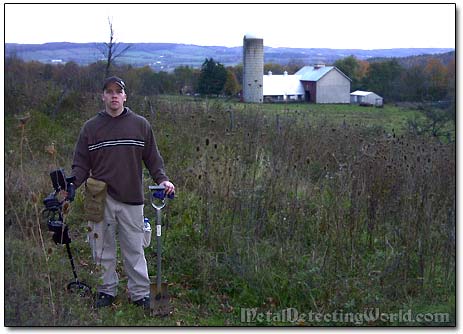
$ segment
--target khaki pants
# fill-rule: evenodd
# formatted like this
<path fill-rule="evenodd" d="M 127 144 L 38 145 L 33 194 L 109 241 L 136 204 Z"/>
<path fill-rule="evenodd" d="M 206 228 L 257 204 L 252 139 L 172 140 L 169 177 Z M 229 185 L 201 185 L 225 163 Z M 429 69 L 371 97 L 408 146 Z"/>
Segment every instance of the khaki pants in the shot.
<path fill-rule="evenodd" d="M 125 271 L 128 277 L 128 283 L 129 297 L 133 302 L 149 295 L 150 291 L 150 282 L 147 267 L 147 263 L 144 255 L 143 242 L 144 235 L 143 226 L 143 205 L 130 205 L 119 202 L 107 195 L 105 206 L 104 221 L 97 223 L 89 222 L 89 228 L 88 239 L 91 246 L 94 260 L 96 264 L 101 266 L 103 273 L 101 277 L 103 283 L 97 287 L 98 292 L 102 292 L 113 296 L 117 295 L 118 276 L 116 272 L 117 249 L 116 248 L 116 233 L 118 236 Z"/>

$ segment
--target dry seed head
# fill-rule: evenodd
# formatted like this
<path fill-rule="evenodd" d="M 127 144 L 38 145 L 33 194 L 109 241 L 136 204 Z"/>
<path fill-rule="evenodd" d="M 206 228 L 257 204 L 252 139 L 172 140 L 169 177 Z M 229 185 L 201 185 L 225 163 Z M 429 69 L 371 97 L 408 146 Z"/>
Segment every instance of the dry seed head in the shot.
<path fill-rule="evenodd" d="M 64 214 L 68 214 L 71 207 L 69 202 L 65 202 L 63 205 L 63 212 Z"/>
<path fill-rule="evenodd" d="M 53 141 L 50 145 L 46 146 L 45 147 L 45 151 L 51 155 L 53 156 L 54 155 L 57 153 L 56 148 L 54 143 Z"/>
<path fill-rule="evenodd" d="M 16 119 L 20 122 L 19 127 L 24 127 L 25 125 L 29 120 L 31 116 L 29 112 L 28 112 L 21 116 L 15 116 Z"/>

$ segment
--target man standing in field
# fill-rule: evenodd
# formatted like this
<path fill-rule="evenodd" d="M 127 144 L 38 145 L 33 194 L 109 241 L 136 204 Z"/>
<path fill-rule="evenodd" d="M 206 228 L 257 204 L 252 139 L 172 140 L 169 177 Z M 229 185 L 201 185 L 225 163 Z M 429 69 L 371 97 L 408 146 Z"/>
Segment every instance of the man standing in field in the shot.
<path fill-rule="evenodd" d="M 167 195 L 174 192 L 175 188 L 166 175 L 164 169 L 164 162 L 159 152 L 151 126 L 147 120 L 123 105 L 127 98 L 125 82 L 117 77 L 110 77 L 104 81 L 102 99 L 106 108 L 83 124 L 75 149 L 72 168 L 76 187 L 84 183 L 86 188 L 85 209 L 89 224 L 89 231 L 88 235 L 95 261 L 102 269 L 101 283 L 98 287 L 97 308 L 111 305 L 117 294 L 118 276 L 116 272 L 116 233 L 118 237 L 125 271 L 128 277 L 128 287 L 130 300 L 135 304 L 148 309 L 150 304 L 149 296 L 150 290 L 150 283 L 143 246 L 144 231 L 143 212 L 144 197 L 142 179 L 142 162 L 147 168 L 151 176 L 156 183 L 165 187 Z"/>

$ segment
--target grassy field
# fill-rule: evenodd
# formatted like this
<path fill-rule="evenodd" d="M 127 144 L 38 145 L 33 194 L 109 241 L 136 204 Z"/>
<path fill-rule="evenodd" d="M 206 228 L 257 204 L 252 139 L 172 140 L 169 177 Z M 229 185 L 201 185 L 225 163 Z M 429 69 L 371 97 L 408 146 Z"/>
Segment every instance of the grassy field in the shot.
<path fill-rule="evenodd" d="M 293 116 L 296 120 L 308 123 L 333 125 L 337 126 L 347 124 L 352 126 L 371 127 L 381 127 L 384 131 L 402 134 L 407 132 L 409 128 L 408 122 L 412 120 L 423 120 L 423 115 L 415 109 L 400 106 L 391 104 L 387 104 L 382 108 L 355 105 L 337 104 L 277 103 L 266 103 L 259 106 L 253 106 L 252 108 L 260 110 L 265 117 L 272 117 L 277 115 L 284 116 Z M 224 103 L 225 110 L 242 111 L 248 109 L 249 105 L 230 100 L 228 103 Z M 174 97 L 185 102 L 192 103 L 198 99 L 190 97 Z M 453 125 L 449 124 L 447 128 L 450 133 L 454 136 L 455 129 Z M 171 98 L 167 96 L 158 98 L 168 100 Z"/>
<path fill-rule="evenodd" d="M 5 111 L 5 326 L 324 326 L 455 326 L 455 145 L 431 137 L 411 135 L 407 130 L 407 120 L 420 117 L 417 112 L 387 105 L 382 109 L 337 105 L 252 105 L 214 99 L 159 97 L 131 97 L 128 105 L 151 122 L 170 177 L 177 186 L 177 198 L 164 210 L 164 277 L 170 284 L 174 314 L 166 318 L 152 318 L 128 303 L 125 276 L 121 262 L 117 268 L 121 279 L 118 298 L 112 308 L 97 311 L 92 307 L 93 299 L 67 294 L 64 288 L 73 276 L 64 248 L 53 244 L 40 212 L 43 198 L 52 190 L 48 172 L 58 166 L 70 171 L 73 148 L 81 125 L 97 111 L 94 99 L 89 97 L 75 104 L 70 103 L 54 117 L 40 108 L 28 110 L 30 117 L 25 121 Z M 83 219 L 83 194 L 79 191 L 67 219 L 73 239 L 72 248 L 80 277 L 95 287 L 97 283 L 97 270 L 92 262 L 89 246 L 85 241 L 86 225 Z M 324 314 L 363 314 L 368 309 L 387 314 L 410 313 L 428 315 L 422 323 L 407 319 L 372 317 L 363 321 L 315 321 L 308 316 L 310 312 Z M 156 273 L 155 240 L 145 251 L 151 275 Z M 286 309 L 296 310 L 305 317 L 282 319 L 279 315 Z M 145 205 L 145 215 L 156 220 L 151 206 Z M 260 316 L 243 318 L 251 308 Z M 447 314 L 448 318 L 439 320 L 428 314 Z M 145 171 L 146 190 L 150 182 Z"/>
<path fill-rule="evenodd" d="M 368 107 L 362 107 L 351 105 L 341 105 L 301 104 L 287 105 L 267 104 L 263 107 L 267 110 L 278 113 L 291 113 L 302 114 L 307 121 L 316 122 L 318 123 L 323 122 L 331 123 L 337 125 L 345 123 L 353 125 L 366 126 L 378 126 L 382 127 L 387 131 L 393 130 L 402 132 L 406 130 L 408 119 L 412 119 L 420 116 L 416 111 L 408 110 L 390 105 L 386 105 L 384 108 Z"/>

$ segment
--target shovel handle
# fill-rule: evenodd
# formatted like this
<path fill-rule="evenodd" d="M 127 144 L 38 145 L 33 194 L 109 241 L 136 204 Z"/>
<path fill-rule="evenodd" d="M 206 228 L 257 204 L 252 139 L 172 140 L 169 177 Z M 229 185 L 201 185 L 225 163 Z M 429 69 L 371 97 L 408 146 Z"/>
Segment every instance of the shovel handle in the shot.
<path fill-rule="evenodd" d="M 161 209 L 156 209 L 157 216 L 156 229 L 157 249 L 157 288 L 158 286 L 157 296 L 160 292 L 161 286 L 161 263 L 162 249 L 161 242 L 162 242 L 161 235 Z"/>
<path fill-rule="evenodd" d="M 164 208 L 166 204 L 165 199 L 166 198 L 165 187 L 163 186 L 149 186 L 149 190 L 151 191 L 151 204 L 156 210 Z M 167 198 L 172 199 L 174 199 L 175 193 L 167 194 Z M 160 204 L 156 204 L 155 202 L 156 198 L 162 202 Z"/>
<path fill-rule="evenodd" d="M 163 199 L 166 197 L 165 191 L 165 187 L 163 186 L 149 186 L 149 188 L 152 192 L 153 196 L 162 200 Z M 175 195 L 175 193 L 174 192 L 167 195 L 167 198 L 172 199 L 174 199 Z"/>
<path fill-rule="evenodd" d="M 149 188 L 149 190 L 153 191 L 162 190 L 163 190 L 164 192 L 165 188 L 164 186 L 160 186 L 150 185 Z"/>

